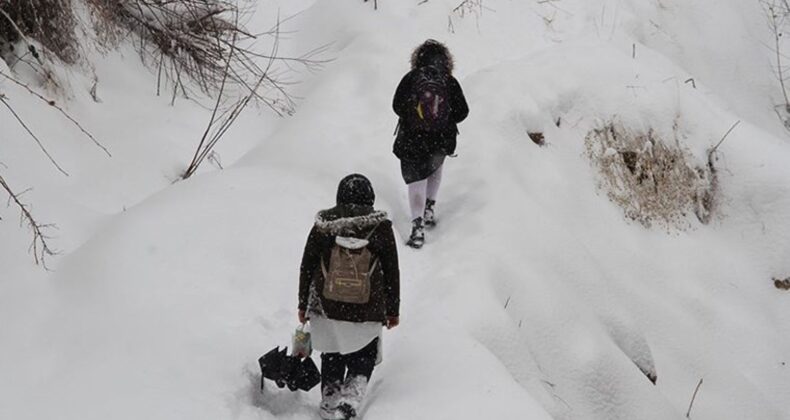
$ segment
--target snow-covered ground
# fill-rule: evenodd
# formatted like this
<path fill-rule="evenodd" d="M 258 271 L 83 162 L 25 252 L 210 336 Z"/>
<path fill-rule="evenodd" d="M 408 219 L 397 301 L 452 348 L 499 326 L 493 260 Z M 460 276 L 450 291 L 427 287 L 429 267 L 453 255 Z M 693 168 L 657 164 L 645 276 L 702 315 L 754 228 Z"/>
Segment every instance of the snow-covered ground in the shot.
<path fill-rule="evenodd" d="M 15 189 L 35 188 L 22 196 L 40 220 L 59 225 L 53 243 L 63 252 L 50 260 L 53 273 L 34 266 L 26 249 L 30 234 L 16 223 L 16 207 L 0 208 L 0 419 L 315 419 L 319 392 L 293 393 L 271 387 L 259 393 L 256 358 L 274 346 L 287 344 L 296 322 L 296 289 L 301 251 L 316 211 L 332 205 L 337 181 L 352 171 L 369 175 L 377 194 L 377 206 L 391 213 L 402 242 L 409 230 L 406 194 L 391 147 L 395 120 L 389 102 L 414 46 L 428 37 L 445 41 L 456 56 L 457 72 L 472 111 L 460 128 L 458 157 L 448 161 L 438 207 L 440 222 L 420 252 L 401 246 L 402 325 L 384 336 L 384 362 L 373 375 L 364 419 L 683 419 L 697 383 L 704 378 L 690 416 L 694 419 L 790 419 L 790 322 L 787 293 L 774 288 L 770 278 L 790 276 L 790 142 L 772 108 L 782 97 L 771 68 L 770 35 L 757 0 L 631 0 L 485 1 L 482 15 L 453 13 L 460 0 L 379 0 L 379 10 L 360 0 L 264 0 L 249 25 L 270 26 L 277 17 L 300 13 L 285 23 L 284 53 L 298 54 L 331 42 L 326 57 L 334 59 L 319 72 L 294 75 L 303 81 L 293 92 L 301 98 L 296 115 L 279 120 L 262 110 L 249 110 L 219 146 L 225 170 L 206 165 L 199 176 L 175 184 L 207 122 L 209 111 L 191 102 L 155 96 L 156 78 L 131 49 L 94 58 L 100 104 L 90 100 L 92 77 L 77 68 L 68 74 L 66 107 L 112 151 L 109 159 L 67 121 L 6 81 L 0 87 L 71 176 L 60 175 L 8 113 L 0 109 L 0 173 Z M 597 173 L 584 154 L 586 132 L 613 117 L 632 127 L 649 128 L 683 145 L 699 163 L 735 121 L 742 120 L 719 150 L 720 206 L 712 223 L 704 226 L 689 216 L 690 230 L 669 233 L 629 222 L 596 186 Z M 544 131 L 548 145 L 542 148 L 529 141 L 526 131 Z M 658 374 L 655 386 L 639 369 Z"/>

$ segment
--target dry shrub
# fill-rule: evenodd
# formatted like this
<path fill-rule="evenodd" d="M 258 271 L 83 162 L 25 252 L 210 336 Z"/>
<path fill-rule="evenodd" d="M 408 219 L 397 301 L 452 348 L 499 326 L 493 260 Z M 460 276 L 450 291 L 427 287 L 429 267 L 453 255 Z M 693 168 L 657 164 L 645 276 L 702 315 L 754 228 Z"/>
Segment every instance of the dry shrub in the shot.
<path fill-rule="evenodd" d="M 484 8 L 483 4 L 483 0 L 462 0 L 453 10 L 453 12 L 458 13 L 461 18 L 465 17 L 467 15 L 473 15 L 479 17 L 483 12 Z"/>
<path fill-rule="evenodd" d="M 312 69 L 324 63 L 313 58 L 325 51 L 325 46 L 300 57 L 285 58 L 278 55 L 279 25 L 264 32 L 251 33 L 242 24 L 254 4 L 253 0 L 84 0 L 91 17 L 88 28 L 83 20 L 75 18 L 73 0 L 0 0 L 0 58 L 10 50 L 14 49 L 9 66 L 13 68 L 17 61 L 25 61 L 38 72 L 45 66 L 34 49 L 39 48 L 52 53 L 65 63 L 79 62 L 81 49 L 77 34 L 91 34 L 87 38 L 107 50 L 114 49 L 127 40 L 136 47 L 143 60 L 157 75 L 157 94 L 167 90 L 175 102 L 176 96 L 195 97 L 197 91 L 213 96 L 224 90 L 226 94 L 242 96 L 252 93 L 254 102 L 266 105 L 279 114 L 292 113 L 293 102 L 286 90 L 287 85 L 284 75 L 295 64 Z M 269 38 L 271 47 L 259 52 L 263 38 Z M 24 60 L 32 54 L 36 60 Z"/>
<path fill-rule="evenodd" d="M 257 92 L 261 87 L 269 92 L 265 97 L 256 93 L 255 99 L 267 105 L 280 114 L 290 112 L 293 105 L 280 80 L 272 73 L 271 61 L 277 59 L 276 38 L 273 49 L 264 53 L 254 51 L 248 47 L 261 37 L 277 35 L 278 28 L 259 34 L 249 33 L 239 22 L 247 14 L 241 1 L 229 0 L 87 0 L 92 9 L 94 28 L 104 45 L 111 48 L 129 36 L 133 36 L 133 43 L 137 48 L 144 62 L 153 68 L 158 74 L 158 92 L 162 90 L 163 83 L 170 82 L 173 98 L 178 94 L 187 97 L 191 96 L 190 85 L 185 81 L 192 80 L 203 93 L 216 94 L 224 83 L 226 90 L 237 88 L 243 92 Z M 303 64 L 311 64 L 310 57 L 304 57 Z"/>
<path fill-rule="evenodd" d="M 0 41 L 12 46 L 20 41 L 22 35 L 27 39 L 37 41 L 46 51 L 50 52 L 66 63 L 75 63 L 79 57 L 79 52 L 76 34 L 77 20 L 73 12 L 72 0 L 0 0 Z M 25 50 L 16 52 L 17 58 L 29 53 L 36 55 L 36 50 L 27 50 L 31 45 L 24 45 Z"/>
<path fill-rule="evenodd" d="M 687 216 L 694 214 L 701 223 L 708 223 L 712 215 L 717 187 L 715 170 L 711 164 L 697 165 L 693 156 L 679 145 L 670 146 L 660 139 L 653 130 L 643 132 L 627 129 L 621 122 L 611 121 L 588 133 L 585 140 L 587 156 L 599 172 L 598 186 L 600 190 L 605 191 L 610 200 L 622 208 L 626 217 L 648 227 L 658 225 L 668 229 L 684 230 L 692 226 Z"/>

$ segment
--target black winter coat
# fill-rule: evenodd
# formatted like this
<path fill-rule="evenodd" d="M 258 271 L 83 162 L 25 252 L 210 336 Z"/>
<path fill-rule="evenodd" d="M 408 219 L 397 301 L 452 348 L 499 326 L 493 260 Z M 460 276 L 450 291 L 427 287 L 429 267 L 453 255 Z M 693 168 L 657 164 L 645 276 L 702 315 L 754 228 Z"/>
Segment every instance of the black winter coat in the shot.
<path fill-rule="evenodd" d="M 393 152 L 400 160 L 417 161 L 425 161 L 437 154 L 450 155 L 454 154 L 456 146 L 456 138 L 458 133 L 457 124 L 466 118 L 469 111 L 467 103 L 460 85 L 452 75 L 448 75 L 448 84 L 450 103 L 450 122 L 445 129 L 438 134 L 425 132 L 409 125 L 407 116 L 414 111 L 416 100 L 412 95 L 416 69 L 413 69 L 403 77 L 396 90 L 393 100 L 393 109 L 400 118 L 398 133 L 393 148 Z"/>
<path fill-rule="evenodd" d="M 371 206 L 343 205 L 319 212 L 314 225 L 308 237 L 303 256 L 300 271 L 299 296 L 299 309 L 323 315 L 331 319 L 354 322 L 385 322 L 387 316 L 393 317 L 399 315 L 400 296 L 398 255 L 391 222 L 384 211 L 375 211 Z M 365 304 L 344 303 L 325 299 L 323 295 L 324 278 L 321 267 L 322 259 L 328 267 L 332 249 L 338 236 L 364 238 L 370 234 L 368 250 L 379 260 L 378 268 L 371 277 L 371 292 L 369 302 Z"/>

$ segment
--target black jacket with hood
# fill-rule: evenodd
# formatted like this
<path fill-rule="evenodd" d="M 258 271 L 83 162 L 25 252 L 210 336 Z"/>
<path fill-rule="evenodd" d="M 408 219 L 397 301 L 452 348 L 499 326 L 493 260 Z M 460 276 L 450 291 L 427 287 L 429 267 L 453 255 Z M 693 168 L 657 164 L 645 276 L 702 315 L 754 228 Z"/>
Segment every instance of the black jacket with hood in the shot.
<path fill-rule="evenodd" d="M 415 49 L 411 58 L 411 71 L 403 77 L 396 90 L 393 100 L 393 110 L 399 117 L 399 128 L 393 148 L 393 152 L 400 160 L 417 161 L 425 161 L 437 154 L 449 155 L 454 154 L 456 147 L 456 139 L 458 132 L 457 124 L 466 118 L 469 111 L 467 103 L 459 83 L 452 75 L 453 65 L 453 59 L 448 49 L 442 44 L 434 40 L 428 40 Z M 424 132 L 410 125 L 408 115 L 414 111 L 416 100 L 413 96 L 415 76 L 419 67 L 432 66 L 445 70 L 447 74 L 447 82 L 450 110 L 450 122 L 439 134 Z"/>
<path fill-rule="evenodd" d="M 299 296 L 299 309 L 312 313 L 316 313 L 331 319 L 354 322 L 385 322 L 387 317 L 399 316 L 400 295 L 398 258 L 396 243 L 391 222 L 384 211 L 373 210 L 373 192 L 368 180 L 361 175 L 353 174 L 341 181 L 338 191 L 338 203 L 336 207 L 319 212 L 307 240 L 300 269 Z M 367 238 L 369 242 L 367 248 L 379 262 L 378 267 L 371 276 L 371 292 L 369 302 L 365 304 L 344 303 L 327 299 L 323 296 L 324 277 L 321 266 L 322 261 L 328 266 L 332 249 L 338 237 Z"/>

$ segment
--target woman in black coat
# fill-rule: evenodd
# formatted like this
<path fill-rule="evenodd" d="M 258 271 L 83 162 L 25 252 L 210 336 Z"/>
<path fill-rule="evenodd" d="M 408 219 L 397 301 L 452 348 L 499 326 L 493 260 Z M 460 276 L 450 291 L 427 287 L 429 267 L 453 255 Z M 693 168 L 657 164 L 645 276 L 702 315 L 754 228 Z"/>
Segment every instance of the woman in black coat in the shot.
<path fill-rule="evenodd" d="M 459 83 L 452 75 L 453 59 L 447 47 L 438 41 L 429 39 L 415 49 L 411 58 L 411 71 L 404 76 L 397 88 L 393 100 L 393 109 L 399 117 L 399 126 L 393 149 L 394 154 L 400 159 L 403 179 L 408 186 L 412 225 L 412 231 L 407 245 L 419 249 L 424 243 L 424 228 L 434 226 L 436 222 L 434 208 L 442 176 L 442 167 L 446 156 L 454 154 L 456 146 L 457 124 L 465 119 L 468 114 L 468 106 Z"/>

